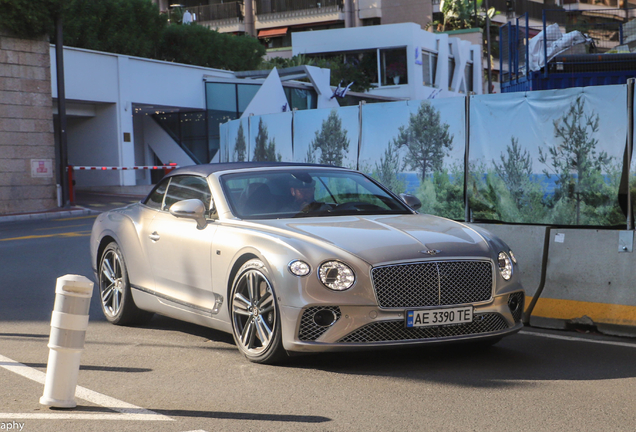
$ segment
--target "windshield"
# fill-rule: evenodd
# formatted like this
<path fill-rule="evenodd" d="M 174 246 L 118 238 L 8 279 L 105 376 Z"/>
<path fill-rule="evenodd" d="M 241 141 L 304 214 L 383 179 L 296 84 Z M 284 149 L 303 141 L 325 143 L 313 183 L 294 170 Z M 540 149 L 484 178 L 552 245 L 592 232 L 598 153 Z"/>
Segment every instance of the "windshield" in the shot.
<path fill-rule="evenodd" d="M 246 219 L 260 219 L 346 215 L 407 214 L 412 213 L 405 205 L 376 183 L 360 173 L 340 170 L 323 170 L 293 168 L 283 171 L 258 171 L 222 175 L 220 179 L 225 195 L 234 215 Z"/>

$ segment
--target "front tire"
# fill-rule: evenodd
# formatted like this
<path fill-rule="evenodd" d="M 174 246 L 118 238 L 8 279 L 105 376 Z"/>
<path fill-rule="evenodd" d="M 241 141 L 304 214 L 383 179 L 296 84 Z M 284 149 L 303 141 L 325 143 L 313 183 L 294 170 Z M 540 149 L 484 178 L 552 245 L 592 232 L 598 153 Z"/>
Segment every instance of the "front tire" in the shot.
<path fill-rule="evenodd" d="M 135 304 L 132 295 L 126 267 L 123 255 L 117 243 L 111 241 L 104 250 L 100 260 L 98 277 L 98 281 L 101 307 L 106 319 L 113 324 L 120 325 L 142 324 L 148 321 L 152 318 L 153 314 L 149 312 L 139 309 Z"/>
<path fill-rule="evenodd" d="M 238 272 L 233 284 L 231 292 L 230 310 L 234 340 L 237 346 L 247 359 L 255 363 L 271 364 L 278 363 L 287 356 L 282 344 L 280 317 L 274 289 L 268 277 L 268 271 L 263 262 L 257 259 L 252 259 L 244 264 Z"/>

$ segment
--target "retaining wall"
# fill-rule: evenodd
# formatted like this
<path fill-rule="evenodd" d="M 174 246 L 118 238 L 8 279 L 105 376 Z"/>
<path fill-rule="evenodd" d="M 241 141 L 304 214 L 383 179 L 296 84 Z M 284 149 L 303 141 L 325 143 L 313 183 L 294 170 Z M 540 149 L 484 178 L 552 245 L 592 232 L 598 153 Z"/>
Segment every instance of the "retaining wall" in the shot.
<path fill-rule="evenodd" d="M 0 30 L 0 214 L 5 214 L 45 210 L 57 207 L 55 167 L 55 151 L 52 106 L 50 72 L 49 43 L 47 39 L 27 40 L 17 38 Z"/>

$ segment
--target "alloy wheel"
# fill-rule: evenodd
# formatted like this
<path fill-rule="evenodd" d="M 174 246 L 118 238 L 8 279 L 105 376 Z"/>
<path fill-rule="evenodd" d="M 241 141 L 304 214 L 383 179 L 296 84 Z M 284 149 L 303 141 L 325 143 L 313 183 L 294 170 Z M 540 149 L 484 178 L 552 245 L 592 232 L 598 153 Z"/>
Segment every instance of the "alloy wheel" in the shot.
<path fill-rule="evenodd" d="M 116 250 L 107 250 L 102 260 L 100 276 L 100 292 L 102 304 L 105 313 L 111 317 L 116 317 L 121 309 L 125 282 L 120 257 Z"/>
<path fill-rule="evenodd" d="M 272 343 L 276 329 L 275 327 L 277 322 L 275 302 L 271 285 L 267 278 L 259 270 L 251 269 L 244 272 L 235 284 L 232 296 L 232 319 L 236 335 L 237 343 L 244 352 L 257 355 L 265 352 Z"/>

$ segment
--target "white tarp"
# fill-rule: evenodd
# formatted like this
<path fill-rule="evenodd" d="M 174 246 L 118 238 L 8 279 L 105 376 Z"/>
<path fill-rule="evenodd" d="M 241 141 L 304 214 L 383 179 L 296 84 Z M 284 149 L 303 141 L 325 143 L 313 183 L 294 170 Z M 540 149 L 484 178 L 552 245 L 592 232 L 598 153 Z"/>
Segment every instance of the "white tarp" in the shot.
<path fill-rule="evenodd" d="M 528 45 L 529 51 L 529 66 L 530 70 L 535 71 L 540 70 L 545 64 L 545 59 L 546 53 L 548 61 L 554 57 L 577 45 L 585 46 L 581 44 L 590 44 L 592 40 L 578 31 L 573 31 L 563 35 L 558 25 L 556 23 L 549 25 L 546 29 L 547 38 L 542 30 L 530 40 Z M 544 45 L 547 41 L 547 52 L 544 52 Z M 583 49 L 581 53 L 585 53 Z"/>

